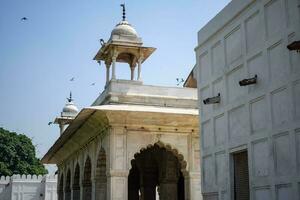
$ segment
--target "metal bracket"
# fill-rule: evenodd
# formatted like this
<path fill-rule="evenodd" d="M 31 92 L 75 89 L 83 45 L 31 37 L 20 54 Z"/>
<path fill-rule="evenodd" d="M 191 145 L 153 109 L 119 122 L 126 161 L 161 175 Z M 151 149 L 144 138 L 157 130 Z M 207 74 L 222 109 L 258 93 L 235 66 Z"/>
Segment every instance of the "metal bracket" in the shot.
<path fill-rule="evenodd" d="M 245 79 L 244 79 L 240 81 L 239 82 L 240 87 L 241 86 L 245 86 L 255 84 L 257 83 L 257 76 L 256 74 L 253 78 Z"/>
<path fill-rule="evenodd" d="M 218 93 L 218 96 L 213 97 L 205 99 L 203 101 L 204 104 L 215 104 L 220 103 L 221 97 L 220 98 L 220 93 Z"/>
<path fill-rule="evenodd" d="M 295 41 L 293 42 L 288 45 L 287 44 L 287 48 L 291 51 L 296 50 L 299 54 L 300 52 L 300 41 Z"/>

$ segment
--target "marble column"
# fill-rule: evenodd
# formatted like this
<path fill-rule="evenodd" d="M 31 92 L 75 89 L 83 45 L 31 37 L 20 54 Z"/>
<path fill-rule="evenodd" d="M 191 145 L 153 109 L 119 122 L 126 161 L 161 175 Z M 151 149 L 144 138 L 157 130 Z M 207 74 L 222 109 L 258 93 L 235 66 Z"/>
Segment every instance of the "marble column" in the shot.
<path fill-rule="evenodd" d="M 142 68 L 141 64 L 142 66 L 143 57 L 141 57 L 140 59 L 139 57 L 138 64 L 138 75 L 137 80 L 139 81 L 143 80 L 141 78 L 141 66 Z"/>
<path fill-rule="evenodd" d="M 110 63 L 106 63 L 106 87 L 108 85 L 110 78 Z"/>
<path fill-rule="evenodd" d="M 112 57 L 112 80 L 116 80 L 116 69 L 114 68 L 116 68 L 115 64 L 116 66 L 116 62 L 117 56 L 113 56 L 115 57 Z"/>
<path fill-rule="evenodd" d="M 134 79 L 135 65 L 131 65 L 130 67 L 131 71 L 131 80 L 135 80 Z"/>

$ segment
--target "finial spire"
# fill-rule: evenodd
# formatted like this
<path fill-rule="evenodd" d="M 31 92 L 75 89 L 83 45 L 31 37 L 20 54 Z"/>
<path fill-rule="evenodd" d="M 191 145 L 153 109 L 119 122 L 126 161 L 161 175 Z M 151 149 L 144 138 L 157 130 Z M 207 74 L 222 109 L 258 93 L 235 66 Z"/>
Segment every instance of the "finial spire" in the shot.
<path fill-rule="evenodd" d="M 70 95 L 68 99 L 67 97 L 68 102 L 72 102 L 73 101 L 72 96 L 72 92 L 70 92 Z"/>
<path fill-rule="evenodd" d="M 124 3 L 120 5 L 123 9 L 123 11 L 122 20 L 125 21 L 126 19 L 126 14 L 125 7 L 125 3 Z"/>

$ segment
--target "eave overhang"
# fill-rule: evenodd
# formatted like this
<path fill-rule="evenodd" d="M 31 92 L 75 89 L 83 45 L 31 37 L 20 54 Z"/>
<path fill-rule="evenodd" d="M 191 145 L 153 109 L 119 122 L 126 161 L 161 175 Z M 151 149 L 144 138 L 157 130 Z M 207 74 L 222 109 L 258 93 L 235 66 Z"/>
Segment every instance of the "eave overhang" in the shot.
<path fill-rule="evenodd" d="M 102 105 L 100 106 L 96 106 L 84 108 L 80 112 L 63 133 L 56 141 L 42 159 L 42 163 L 47 164 L 57 164 L 68 158 L 73 153 L 79 150 L 86 144 L 104 131 L 106 131 L 112 126 L 116 124 L 128 125 L 137 124 L 148 126 L 154 125 L 159 126 L 174 126 L 198 128 L 198 109 L 186 109 L 149 106 L 127 105 Z"/>

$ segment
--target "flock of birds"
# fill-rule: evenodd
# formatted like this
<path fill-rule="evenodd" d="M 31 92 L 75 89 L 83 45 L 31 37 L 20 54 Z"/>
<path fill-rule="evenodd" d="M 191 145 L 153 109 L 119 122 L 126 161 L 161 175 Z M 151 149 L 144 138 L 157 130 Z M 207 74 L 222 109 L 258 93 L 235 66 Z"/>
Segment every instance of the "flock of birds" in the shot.
<path fill-rule="evenodd" d="M 73 77 L 68 81 L 72 82 L 75 81 L 75 77 Z M 97 84 L 94 82 L 89 85 L 91 86 L 95 86 Z"/>

